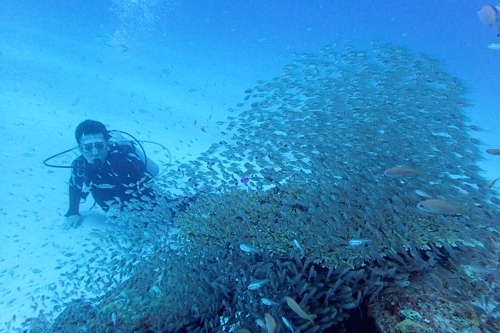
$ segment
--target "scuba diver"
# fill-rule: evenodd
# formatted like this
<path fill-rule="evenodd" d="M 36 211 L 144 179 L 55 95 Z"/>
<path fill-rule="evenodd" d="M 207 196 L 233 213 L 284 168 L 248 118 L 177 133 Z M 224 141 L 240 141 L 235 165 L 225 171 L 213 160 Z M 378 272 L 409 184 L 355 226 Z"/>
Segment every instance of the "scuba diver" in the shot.
<path fill-rule="evenodd" d="M 80 222 L 79 204 L 81 199 L 85 199 L 91 193 L 96 203 L 106 212 L 113 206 L 117 207 L 121 210 L 128 206 L 138 210 L 142 210 L 140 205 L 132 205 L 133 202 L 148 202 L 156 197 L 152 188 L 147 186 L 148 182 L 158 175 L 159 169 L 157 165 L 145 155 L 144 151 L 139 151 L 131 141 L 124 139 L 118 131 L 108 131 L 103 123 L 92 120 L 85 120 L 76 127 L 75 136 L 81 155 L 73 161 L 71 175 L 69 183 L 69 209 L 65 215 L 66 219 L 63 228 L 76 228 Z"/>
<path fill-rule="evenodd" d="M 154 178 L 159 176 L 159 167 L 147 155 L 141 143 L 149 143 L 157 145 L 167 151 L 171 163 L 171 155 L 167 148 L 156 142 L 138 140 L 128 133 L 116 130 L 108 131 L 103 123 L 93 120 L 85 120 L 76 127 L 75 138 L 79 147 L 72 148 L 45 159 L 43 163 L 48 167 L 61 168 L 72 168 L 69 184 L 69 206 L 63 228 L 67 229 L 79 227 L 81 220 L 79 209 L 81 200 L 85 200 L 90 192 L 98 205 L 107 213 L 112 207 L 120 210 L 137 211 L 152 210 L 156 207 L 163 207 L 168 221 L 172 220 L 196 201 L 200 193 L 190 196 L 184 196 L 169 198 L 159 191 L 155 191 L 150 181 Z M 53 159 L 77 149 L 81 155 L 76 158 L 71 165 L 56 165 L 47 163 Z M 124 138 L 122 134 L 129 136 L 132 140 Z"/>

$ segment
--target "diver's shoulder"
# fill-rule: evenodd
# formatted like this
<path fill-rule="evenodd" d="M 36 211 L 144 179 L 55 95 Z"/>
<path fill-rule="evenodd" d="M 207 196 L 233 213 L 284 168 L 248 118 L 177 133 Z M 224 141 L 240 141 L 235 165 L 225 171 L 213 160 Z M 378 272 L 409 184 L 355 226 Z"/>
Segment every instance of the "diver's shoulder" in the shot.
<path fill-rule="evenodd" d="M 128 147 L 119 145 L 118 147 L 114 147 L 110 151 L 108 155 L 108 160 L 112 162 L 123 161 L 134 162 L 138 159 L 140 162 L 140 158 L 137 154 L 134 148 L 135 147 Z"/>
<path fill-rule="evenodd" d="M 134 153 L 135 151 L 135 147 L 131 145 L 129 145 L 113 143 L 110 147 L 109 155 L 123 155 L 125 156 L 131 153 Z"/>
<path fill-rule="evenodd" d="M 72 164 L 75 165 L 79 165 L 86 164 L 87 162 L 87 161 L 83 155 L 81 155 L 79 156 L 73 160 Z"/>

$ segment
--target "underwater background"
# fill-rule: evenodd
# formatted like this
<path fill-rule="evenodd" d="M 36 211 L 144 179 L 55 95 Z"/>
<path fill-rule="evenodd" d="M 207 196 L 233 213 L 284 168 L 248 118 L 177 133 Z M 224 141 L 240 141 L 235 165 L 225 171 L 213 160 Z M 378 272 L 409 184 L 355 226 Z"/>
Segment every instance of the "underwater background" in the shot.
<path fill-rule="evenodd" d="M 500 176 L 499 156 L 486 153 L 486 149 L 499 149 L 499 50 L 486 47 L 499 41 L 494 30 L 481 22 L 476 12 L 486 3 L 478 1 L 205 1 L 119 0 L 111 1 L 5 1 L 0 2 L 0 124 L 3 134 L 0 215 L 0 330 L 6 332 L 192 332 L 267 331 L 324 332 L 363 331 L 495 332 L 499 330 L 498 267 L 498 195 L 493 180 Z M 172 221 L 161 211 L 107 215 L 92 206 L 92 199 L 82 205 L 83 224 L 77 229 L 61 230 L 67 206 L 68 169 L 47 168 L 42 160 L 75 146 L 74 129 L 84 119 L 100 120 L 111 129 L 123 130 L 142 140 L 149 155 L 160 164 L 162 173 L 153 183 L 167 197 L 200 195 L 197 201 Z M 450 212 L 423 212 L 416 204 L 430 198 L 455 204 Z M 383 173 L 393 167 L 413 167 L 417 173 L 394 178 Z M 68 166 L 76 155 L 68 154 L 55 162 Z M 353 328 L 351 318 L 357 318 L 362 327 Z M 365 321 L 368 315 L 379 321 L 375 324 Z"/>

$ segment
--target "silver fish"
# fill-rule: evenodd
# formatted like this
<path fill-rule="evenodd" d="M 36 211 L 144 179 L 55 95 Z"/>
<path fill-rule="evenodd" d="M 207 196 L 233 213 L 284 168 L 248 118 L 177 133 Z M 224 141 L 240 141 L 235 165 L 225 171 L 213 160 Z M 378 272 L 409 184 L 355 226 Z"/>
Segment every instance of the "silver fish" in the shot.
<path fill-rule="evenodd" d="M 94 184 L 93 186 L 104 189 L 111 189 L 115 187 L 114 185 L 108 184 L 100 184 L 98 185 Z"/>
<path fill-rule="evenodd" d="M 282 320 L 285 326 L 293 333 L 294 333 L 294 329 L 291 323 L 287 318 L 283 317 L 281 317 Z"/>
<path fill-rule="evenodd" d="M 428 198 L 432 198 L 432 196 L 431 196 L 425 192 L 421 190 L 416 189 L 415 192 L 418 195 L 422 197 Z"/>
<path fill-rule="evenodd" d="M 263 279 L 265 280 L 256 280 L 250 283 L 247 288 L 250 290 L 256 290 L 260 288 L 266 284 L 269 280 L 267 279 Z"/>
<path fill-rule="evenodd" d="M 112 312 L 111 317 L 111 321 L 114 327 L 116 327 L 116 320 L 117 316 L 116 312 Z"/>
<path fill-rule="evenodd" d="M 242 251 L 248 253 L 259 253 L 259 250 L 252 246 L 247 244 L 240 244 L 239 246 Z"/>
<path fill-rule="evenodd" d="M 261 301 L 261 303 L 267 306 L 280 306 L 280 304 L 267 298 L 262 298 Z"/>
<path fill-rule="evenodd" d="M 487 45 L 487 49 L 488 48 L 492 50 L 500 50 L 500 43 L 491 43 Z"/>
<path fill-rule="evenodd" d="M 372 241 L 369 239 L 352 239 L 348 241 L 349 245 L 353 247 L 357 247 L 370 242 Z"/>
<path fill-rule="evenodd" d="M 410 285 L 410 281 L 406 280 L 396 280 L 395 283 L 397 286 L 404 288 Z"/>
<path fill-rule="evenodd" d="M 385 169 L 384 175 L 395 177 L 399 177 L 411 175 L 415 175 L 419 173 L 419 171 L 415 169 L 406 167 L 394 167 L 386 170 Z"/>
<path fill-rule="evenodd" d="M 294 244 L 299 251 L 300 251 L 302 255 L 305 254 L 305 250 L 304 249 L 297 239 L 295 239 L 293 240 Z"/>

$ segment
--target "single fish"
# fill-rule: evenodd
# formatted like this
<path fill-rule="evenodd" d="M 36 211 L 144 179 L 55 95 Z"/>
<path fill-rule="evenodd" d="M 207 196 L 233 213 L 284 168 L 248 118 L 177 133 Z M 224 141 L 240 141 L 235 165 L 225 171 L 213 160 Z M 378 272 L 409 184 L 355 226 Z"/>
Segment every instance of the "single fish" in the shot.
<path fill-rule="evenodd" d="M 265 329 L 266 327 L 266 325 L 262 319 L 258 318 L 256 321 L 257 326 L 259 326 L 261 328 Z"/>
<path fill-rule="evenodd" d="M 490 148 L 491 149 L 487 149 L 486 151 L 488 154 L 495 155 L 500 155 L 500 149 Z"/>
<path fill-rule="evenodd" d="M 415 169 L 406 167 L 394 167 L 388 169 L 384 171 L 384 175 L 394 177 L 401 177 L 419 174 L 419 171 Z"/>
<path fill-rule="evenodd" d="M 162 293 L 159 287 L 155 285 L 150 288 L 150 292 L 154 292 L 155 296 L 156 294 L 157 296 L 162 294 Z"/>
<path fill-rule="evenodd" d="M 267 306 L 280 306 L 280 304 L 267 298 L 262 298 L 261 301 L 261 303 Z"/>
<path fill-rule="evenodd" d="M 293 333 L 294 333 L 294 328 L 290 321 L 286 318 L 285 317 L 281 317 L 282 320 L 285 326 Z"/>
<path fill-rule="evenodd" d="M 248 253 L 259 253 L 259 250 L 252 246 L 247 244 L 240 244 L 239 246 L 242 251 Z"/>
<path fill-rule="evenodd" d="M 373 240 L 367 239 L 352 239 L 348 241 L 349 245 L 353 247 L 357 247 L 370 242 Z"/>
<path fill-rule="evenodd" d="M 397 286 L 404 288 L 410 285 L 410 281 L 406 280 L 396 280 L 395 283 Z"/>
<path fill-rule="evenodd" d="M 276 329 L 276 322 L 274 318 L 269 313 L 265 313 L 265 319 L 267 331 L 267 333 L 274 333 Z"/>
<path fill-rule="evenodd" d="M 498 177 L 492 181 L 488 183 L 488 188 L 492 188 L 496 182 L 500 177 Z"/>
<path fill-rule="evenodd" d="M 496 270 L 492 269 L 488 269 L 488 268 L 476 265 L 463 265 L 463 268 L 467 270 L 468 271 L 475 273 L 488 275 L 490 274 L 494 274 Z"/>
<path fill-rule="evenodd" d="M 428 200 L 422 201 L 417 204 L 417 208 L 425 212 L 437 214 L 454 215 L 465 213 L 465 209 L 463 207 L 455 205 L 446 201 L 437 199 L 430 199 Z"/>
<path fill-rule="evenodd" d="M 415 190 L 415 193 L 421 197 L 428 198 L 432 198 L 432 196 L 431 196 L 425 192 L 421 190 L 417 190 L 419 189 Z"/>
<path fill-rule="evenodd" d="M 263 279 L 265 280 L 256 280 L 250 283 L 247 288 L 250 290 L 256 290 L 260 288 L 266 284 L 269 280 L 267 279 Z"/>
<path fill-rule="evenodd" d="M 294 239 L 293 241 L 295 246 L 296 246 L 296 247 L 301 253 L 303 256 L 305 253 L 305 251 L 301 244 L 300 244 L 298 240 Z"/>
<path fill-rule="evenodd" d="M 498 12 L 498 6 L 488 5 L 484 5 L 478 12 L 478 16 L 481 21 L 482 22 L 487 25 L 491 27 L 495 32 L 496 33 L 498 33 L 498 24 L 500 20 Z"/>
<path fill-rule="evenodd" d="M 116 327 L 116 322 L 117 316 L 116 312 L 112 312 L 111 317 L 111 321 L 114 327 Z"/>
<path fill-rule="evenodd" d="M 115 188 L 115 186 L 110 184 L 100 184 L 98 185 L 94 184 L 92 185 L 98 188 L 106 189 L 110 189 Z"/>
<path fill-rule="evenodd" d="M 245 177 L 244 177 L 240 179 L 241 183 L 248 183 L 249 182 L 249 178 Z"/>
<path fill-rule="evenodd" d="M 487 48 L 493 50 L 500 50 L 500 43 L 491 43 L 487 45 Z M 499 154 L 494 154 L 497 155 Z"/>
<path fill-rule="evenodd" d="M 315 314 L 308 314 L 299 306 L 295 300 L 290 297 L 286 296 L 285 299 L 286 300 L 289 307 L 298 315 L 302 318 L 310 321 L 314 324 L 313 320 L 317 317 Z"/>

